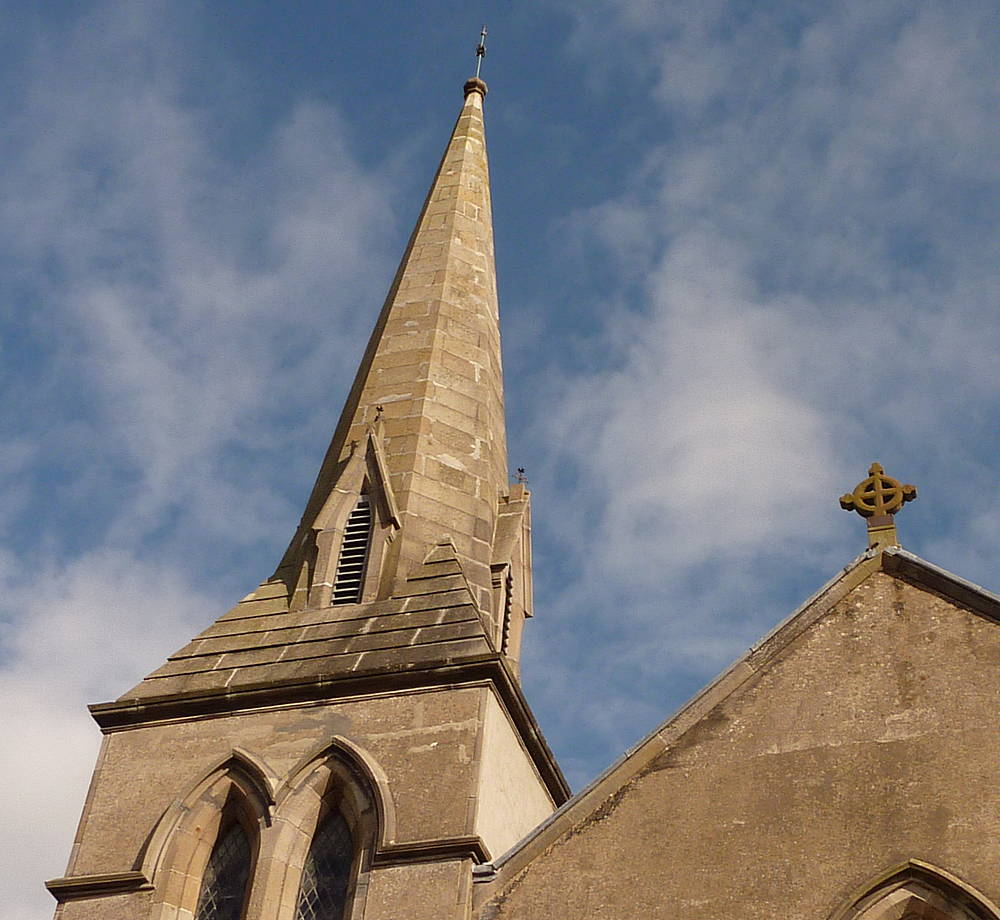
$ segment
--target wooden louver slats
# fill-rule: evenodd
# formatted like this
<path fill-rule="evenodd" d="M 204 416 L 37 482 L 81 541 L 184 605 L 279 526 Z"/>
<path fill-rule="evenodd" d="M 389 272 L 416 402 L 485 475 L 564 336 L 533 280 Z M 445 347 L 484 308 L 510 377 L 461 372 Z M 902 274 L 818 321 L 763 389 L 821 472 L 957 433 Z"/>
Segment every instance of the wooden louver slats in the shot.
<path fill-rule="evenodd" d="M 332 596 L 332 605 L 359 603 L 361 599 L 365 569 L 370 546 L 373 520 L 371 501 L 367 495 L 361 495 L 357 504 L 348 518 L 339 555 Z"/>

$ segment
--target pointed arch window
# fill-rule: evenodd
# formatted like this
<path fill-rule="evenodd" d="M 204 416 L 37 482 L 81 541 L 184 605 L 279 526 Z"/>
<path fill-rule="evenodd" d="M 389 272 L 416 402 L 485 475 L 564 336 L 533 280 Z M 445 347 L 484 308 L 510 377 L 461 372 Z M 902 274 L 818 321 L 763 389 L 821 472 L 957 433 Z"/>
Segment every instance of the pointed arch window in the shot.
<path fill-rule="evenodd" d="M 345 914 L 353 864 L 355 847 L 351 831 L 344 817 L 339 810 L 335 809 L 327 814 L 316 831 L 303 868 L 295 920 L 342 920 Z"/>
<path fill-rule="evenodd" d="M 251 871 L 252 855 L 251 843 L 246 831 L 238 820 L 233 820 L 218 836 L 204 873 L 201 891 L 195 913 L 195 920 L 240 920 L 243 914 Z"/>
<path fill-rule="evenodd" d="M 834 914 L 832 920 L 918 920 L 999 920 L 1000 912 L 969 885 L 944 870 L 919 860 L 910 859 L 892 871 L 880 874 L 875 885 Z"/>
<path fill-rule="evenodd" d="M 332 593 L 332 604 L 337 605 L 359 603 L 361 599 L 365 573 L 371 546 L 373 527 L 373 510 L 370 494 L 362 493 L 347 520 L 340 549 Z"/>

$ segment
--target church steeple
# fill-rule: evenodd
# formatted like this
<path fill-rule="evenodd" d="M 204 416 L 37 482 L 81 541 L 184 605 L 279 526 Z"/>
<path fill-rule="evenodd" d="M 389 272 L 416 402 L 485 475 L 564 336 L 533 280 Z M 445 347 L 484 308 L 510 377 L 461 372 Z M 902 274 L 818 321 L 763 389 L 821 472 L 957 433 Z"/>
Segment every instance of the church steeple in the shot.
<path fill-rule="evenodd" d="M 384 304 L 298 528 L 275 574 L 293 588 L 312 561 L 314 533 L 324 508 L 337 490 L 354 491 L 358 483 L 344 483 L 352 457 L 374 439 L 388 478 L 399 529 L 383 563 L 376 594 L 389 596 L 440 539 L 451 538 L 481 608 L 490 609 L 492 547 L 500 497 L 508 488 L 498 308 L 489 181 L 483 114 L 486 83 L 474 77 L 466 83 L 464 105 Z"/>
<path fill-rule="evenodd" d="M 424 904 L 437 918 L 468 918 L 472 865 L 502 853 L 567 799 L 569 790 L 527 706 L 516 674 L 521 628 L 531 609 L 530 497 L 523 482 L 508 485 L 490 195 L 483 123 L 484 83 L 475 77 L 466 83 L 464 104 L 377 323 L 295 535 L 274 574 L 117 701 L 91 707 L 106 738 L 66 877 L 49 882 L 64 920 L 93 915 L 92 899 L 114 897 L 120 918 L 212 917 L 223 860 L 236 860 L 242 880 L 222 892 L 248 918 L 310 916 L 326 841 L 337 834 L 337 914 L 385 920 Z"/>
<path fill-rule="evenodd" d="M 489 180 L 483 117 L 486 84 L 476 76 L 466 82 L 464 104 L 376 324 L 297 529 L 274 574 L 118 702 L 296 683 L 496 662 L 516 680 L 522 624 L 532 614 L 530 496 L 524 483 L 508 484 L 498 308 Z"/>

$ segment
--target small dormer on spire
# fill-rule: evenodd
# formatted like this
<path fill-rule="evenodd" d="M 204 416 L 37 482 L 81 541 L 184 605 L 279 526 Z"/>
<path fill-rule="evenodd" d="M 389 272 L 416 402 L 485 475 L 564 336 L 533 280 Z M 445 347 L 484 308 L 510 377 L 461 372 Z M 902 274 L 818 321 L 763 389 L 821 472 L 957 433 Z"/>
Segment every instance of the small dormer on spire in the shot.
<path fill-rule="evenodd" d="M 867 520 L 869 547 L 899 546 L 894 517 L 905 503 L 916 498 L 917 492 L 913 485 L 905 484 L 885 474 L 883 468 L 877 461 L 869 467 L 869 476 L 858 484 L 852 492 L 844 495 L 839 499 L 842 509 L 855 511 Z"/>

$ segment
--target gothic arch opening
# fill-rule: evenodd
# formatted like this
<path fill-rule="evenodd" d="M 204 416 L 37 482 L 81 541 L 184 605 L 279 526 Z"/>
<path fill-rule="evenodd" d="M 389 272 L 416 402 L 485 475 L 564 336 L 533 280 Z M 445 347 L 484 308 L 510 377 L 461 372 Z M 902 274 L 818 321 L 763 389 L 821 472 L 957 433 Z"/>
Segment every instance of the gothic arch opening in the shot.
<path fill-rule="evenodd" d="M 354 872 L 356 844 L 343 812 L 336 805 L 324 809 L 316 827 L 301 874 L 295 920 L 342 920 L 348 908 L 349 891 Z"/>
<path fill-rule="evenodd" d="M 363 914 L 370 869 L 381 826 L 381 797 L 369 773 L 346 745 L 334 741 L 299 767 L 279 790 L 273 825 L 262 848 L 261 863 L 265 877 L 259 879 L 259 890 L 269 903 L 279 905 L 273 920 L 316 920 L 320 917 L 336 920 L 358 920 Z"/>
<path fill-rule="evenodd" d="M 1000 920 L 997 910 L 983 895 L 950 873 L 918 860 L 909 860 L 904 864 L 882 874 L 846 907 L 836 912 L 831 920 L 927 920 Z"/>
<path fill-rule="evenodd" d="M 191 916 L 204 920 L 241 920 L 250 900 L 263 830 L 269 824 L 272 801 L 268 778 L 258 772 L 251 760 L 234 754 L 199 782 L 165 814 L 151 837 L 142 864 L 154 886 L 152 920 L 164 920 L 168 917 Z"/>
<path fill-rule="evenodd" d="M 202 876 L 200 892 L 194 916 L 195 920 L 241 920 L 245 912 L 254 865 L 256 849 L 252 826 L 248 831 L 236 808 L 234 815 L 224 809 L 214 844 Z"/>

